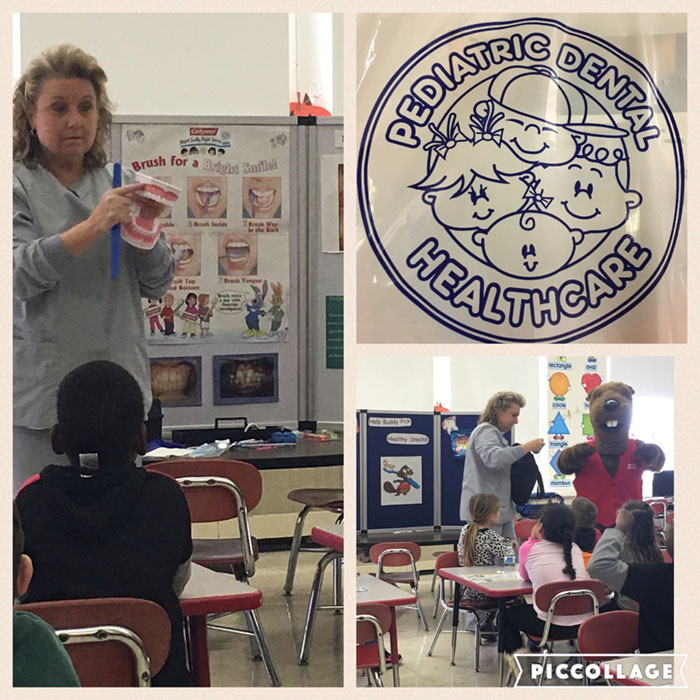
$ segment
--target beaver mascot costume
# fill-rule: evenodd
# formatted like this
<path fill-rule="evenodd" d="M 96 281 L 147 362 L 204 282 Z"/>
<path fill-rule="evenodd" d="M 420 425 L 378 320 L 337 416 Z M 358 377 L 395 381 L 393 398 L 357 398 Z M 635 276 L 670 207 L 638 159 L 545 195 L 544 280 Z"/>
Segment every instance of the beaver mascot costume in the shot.
<path fill-rule="evenodd" d="M 632 415 L 632 402 L 633 388 L 621 382 L 608 382 L 595 387 L 587 397 L 595 442 L 581 443 L 565 448 L 558 457 L 557 465 L 562 474 L 575 474 L 573 482 L 578 497 L 586 497 L 598 506 L 598 523 L 606 527 L 614 525 L 617 511 L 627 500 L 642 500 L 642 474 L 644 470 L 661 471 L 665 461 L 664 453 L 659 446 L 628 438 Z"/>

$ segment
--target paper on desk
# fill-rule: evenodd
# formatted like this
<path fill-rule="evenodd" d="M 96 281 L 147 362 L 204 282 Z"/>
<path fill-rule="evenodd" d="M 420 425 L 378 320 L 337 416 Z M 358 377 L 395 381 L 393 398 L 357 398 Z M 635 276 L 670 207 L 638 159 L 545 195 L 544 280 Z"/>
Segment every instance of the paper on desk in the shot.
<path fill-rule="evenodd" d="M 146 453 L 145 457 L 152 458 L 184 457 L 189 455 L 194 448 L 191 447 L 187 448 L 163 447 L 158 447 Z"/>
<path fill-rule="evenodd" d="M 366 592 L 369 590 L 365 587 L 361 586 L 357 586 L 356 588 L 356 592 L 359 593 Z"/>
<path fill-rule="evenodd" d="M 485 582 L 489 582 L 520 579 L 520 574 L 516 571 L 498 571 L 498 572 L 487 574 L 474 574 L 469 576 L 469 579 L 474 582 L 484 581 Z"/>

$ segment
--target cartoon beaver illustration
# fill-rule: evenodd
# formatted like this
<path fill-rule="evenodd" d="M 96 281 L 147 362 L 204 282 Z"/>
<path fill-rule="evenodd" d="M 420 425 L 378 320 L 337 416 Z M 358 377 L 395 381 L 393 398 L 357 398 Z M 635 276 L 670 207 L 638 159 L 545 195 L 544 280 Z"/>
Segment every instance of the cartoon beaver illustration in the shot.
<path fill-rule="evenodd" d="M 414 473 L 412 469 L 408 465 L 404 465 L 397 471 L 394 469 L 390 469 L 383 467 L 384 471 L 395 474 L 401 478 L 392 480 L 398 484 L 395 488 L 391 481 L 385 481 L 383 484 L 383 489 L 389 493 L 394 493 L 396 496 L 408 494 L 412 487 L 416 489 L 420 488 L 419 484 L 414 480 L 410 478 Z"/>

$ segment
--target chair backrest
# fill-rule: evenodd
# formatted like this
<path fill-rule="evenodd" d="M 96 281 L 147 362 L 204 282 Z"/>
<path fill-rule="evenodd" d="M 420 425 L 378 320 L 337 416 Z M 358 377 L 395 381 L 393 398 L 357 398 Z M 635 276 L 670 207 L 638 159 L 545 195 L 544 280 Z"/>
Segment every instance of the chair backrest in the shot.
<path fill-rule="evenodd" d="M 662 549 L 661 551 L 663 559 L 665 563 L 672 563 L 673 561 L 672 557 L 671 556 L 667 549 Z"/>
<path fill-rule="evenodd" d="M 522 541 L 528 539 L 530 535 L 532 529 L 534 525 L 537 521 L 534 519 L 526 519 L 522 520 L 516 520 L 514 524 L 515 533 L 517 538 Z"/>
<path fill-rule="evenodd" d="M 602 613 L 589 618 L 580 625 L 578 633 L 578 643 L 579 651 L 588 662 L 602 661 L 619 656 L 629 655 L 638 649 L 638 628 L 639 614 L 633 611 L 623 610 Z M 609 656 L 586 656 L 590 654 L 605 654 Z"/>
<path fill-rule="evenodd" d="M 357 616 L 372 616 L 378 621 L 383 634 L 387 634 L 391 625 L 391 612 L 388 606 L 380 604 L 357 604 Z M 377 635 L 375 626 L 369 622 L 357 621 L 357 633 L 356 644 L 362 644 L 376 640 Z"/>
<path fill-rule="evenodd" d="M 401 553 L 390 553 L 381 557 L 381 561 L 382 567 L 391 567 L 408 566 L 412 565 L 411 556 L 413 557 L 413 562 L 418 561 L 421 555 L 421 549 L 418 544 L 410 542 L 387 542 L 374 545 L 370 548 L 369 555 L 372 562 L 378 564 L 383 551 L 395 549 L 408 551 Z"/>
<path fill-rule="evenodd" d="M 198 483 L 196 487 L 190 487 L 184 479 L 188 477 L 218 477 L 233 482 L 242 494 L 247 510 L 252 511 L 259 503 L 262 493 L 262 478 L 257 468 L 246 462 L 224 459 L 188 459 L 184 460 L 167 460 L 148 467 L 151 471 L 163 473 L 178 480 L 183 487 L 190 511 L 191 519 L 195 523 L 219 521 L 238 517 L 238 503 L 234 493 L 223 485 L 219 485 L 214 481 L 206 488 L 200 488 L 205 482 Z"/>
<path fill-rule="evenodd" d="M 597 612 L 597 607 L 603 603 L 605 595 L 605 584 L 601 581 L 594 579 L 576 579 L 553 582 L 541 585 L 535 592 L 535 603 L 540 610 L 547 611 L 554 605 L 551 614 L 562 615 L 578 615 L 589 612 Z"/>
<path fill-rule="evenodd" d="M 116 687 L 144 685 L 143 670 L 138 661 L 140 654 L 137 648 L 140 641 L 146 654 L 146 662 L 150 661 L 150 674 L 155 675 L 162 667 L 169 653 L 171 633 L 169 619 L 165 611 L 154 602 L 141 599 L 127 598 L 97 598 L 73 600 L 40 602 L 18 605 L 16 609 L 34 613 L 50 624 L 65 644 L 82 685 L 90 687 Z"/>
<path fill-rule="evenodd" d="M 447 568 L 458 567 L 459 565 L 459 557 L 458 552 L 454 551 L 449 552 L 445 552 L 439 555 L 436 560 L 435 566 L 436 570 Z"/>

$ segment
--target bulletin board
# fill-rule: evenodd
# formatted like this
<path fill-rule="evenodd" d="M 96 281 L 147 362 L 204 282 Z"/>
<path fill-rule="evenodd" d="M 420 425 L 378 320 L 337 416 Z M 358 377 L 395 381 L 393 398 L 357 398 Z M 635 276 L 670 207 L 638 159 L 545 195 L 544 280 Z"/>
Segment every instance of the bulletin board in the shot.
<path fill-rule="evenodd" d="M 365 464 L 364 496 L 366 500 L 366 528 L 360 523 L 361 529 L 374 530 L 401 527 L 430 527 L 434 524 L 435 468 L 434 418 L 432 413 L 366 412 L 366 438 L 363 457 L 360 461 Z"/>
<path fill-rule="evenodd" d="M 145 333 L 151 358 L 168 357 L 173 364 L 168 382 L 178 378 L 177 357 L 201 357 L 201 406 L 166 407 L 164 423 L 169 426 L 212 425 L 216 417 L 227 417 L 233 409 L 218 405 L 227 395 L 249 397 L 242 409 L 250 422 L 293 421 L 306 417 L 306 408 L 298 399 L 307 393 L 298 372 L 300 331 L 305 332 L 307 317 L 298 315 L 302 261 L 299 255 L 300 206 L 307 204 L 300 194 L 308 153 L 301 150 L 296 118 L 173 117 L 115 116 L 112 127 L 112 159 L 131 169 L 169 182 L 183 192 L 163 218 L 164 234 L 176 257 L 176 275 L 168 294 L 157 300 L 143 300 Z M 270 378 L 247 358 L 256 355 L 272 356 L 276 373 L 274 400 L 259 401 L 255 384 Z M 150 317 L 170 305 L 174 321 L 171 334 L 151 325 Z M 234 358 L 227 364 L 213 362 L 219 356 Z M 225 373 L 223 367 L 239 369 Z"/>

